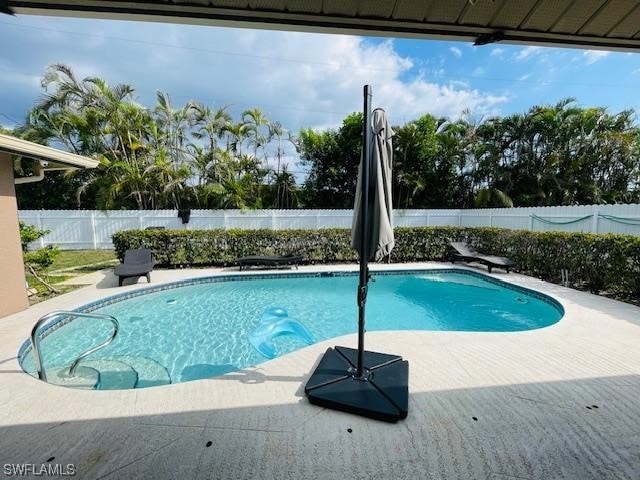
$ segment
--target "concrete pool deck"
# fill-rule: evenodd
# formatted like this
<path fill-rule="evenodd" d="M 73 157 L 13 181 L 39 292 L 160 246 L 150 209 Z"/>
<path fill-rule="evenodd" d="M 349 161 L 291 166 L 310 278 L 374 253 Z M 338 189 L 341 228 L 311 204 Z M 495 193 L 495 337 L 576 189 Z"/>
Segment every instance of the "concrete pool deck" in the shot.
<path fill-rule="evenodd" d="M 91 274 L 92 285 L 36 305 L 26 311 L 0 319 L 0 462 L 6 476 L 8 464 L 74 464 L 77 478 L 98 479 L 316 479 L 595 479 L 640 479 L 640 308 L 634 306 L 555 285 L 522 275 L 497 271 L 491 276 L 548 294 L 561 301 L 566 314 L 556 325 L 526 332 L 496 333 L 439 332 L 434 331 L 368 332 L 366 349 L 402 355 L 410 364 L 410 399 L 408 419 L 391 425 L 310 405 L 304 396 L 304 383 L 327 346 L 339 345 L 356 346 L 355 334 L 319 343 L 252 368 L 210 379 L 137 390 L 109 391 L 81 391 L 45 384 L 22 372 L 15 356 L 36 320 L 49 311 L 72 308 L 123 291 L 146 287 L 145 282 L 116 289 L 117 281 L 110 273 Z M 229 269 L 155 270 L 151 276 L 154 285 L 179 279 L 237 272 Z M 444 263 L 373 265 L 372 269 L 451 267 Z M 300 271 L 357 270 L 357 265 L 300 267 Z"/>

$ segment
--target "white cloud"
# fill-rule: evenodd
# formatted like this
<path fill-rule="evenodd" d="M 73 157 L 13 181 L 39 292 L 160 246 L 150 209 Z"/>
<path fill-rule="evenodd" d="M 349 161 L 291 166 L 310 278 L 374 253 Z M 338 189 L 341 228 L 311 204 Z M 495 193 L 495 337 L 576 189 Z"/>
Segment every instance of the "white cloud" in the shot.
<path fill-rule="evenodd" d="M 524 81 L 530 78 L 531 74 L 525 74 L 521 76 L 518 79 L 518 81 Z"/>
<path fill-rule="evenodd" d="M 470 88 L 470 86 L 469 82 L 461 80 L 451 80 L 449 83 L 449 85 L 456 87 L 465 88 Z"/>
<path fill-rule="evenodd" d="M 542 52 L 542 47 L 536 46 L 529 46 L 520 50 L 515 54 L 514 58 L 518 61 L 522 61 L 534 55 L 538 54 Z"/>
<path fill-rule="evenodd" d="M 132 30 L 130 22 L 68 19 L 59 19 L 55 25 L 58 30 L 84 32 L 84 36 L 103 35 L 97 42 L 77 42 L 82 36 L 61 34 L 44 42 L 30 30 L 3 28 L 0 37 L 4 44 L 20 45 L 15 52 L 6 52 L 13 65 L 21 62 L 21 71 L 42 72 L 49 63 L 65 62 L 80 74 L 100 75 L 111 84 L 123 82 L 133 85 L 141 103 L 152 107 L 158 89 L 169 93 L 176 106 L 190 99 L 200 100 L 214 107 L 227 105 L 236 119 L 244 108 L 260 107 L 269 119 L 280 121 L 284 127 L 296 132 L 303 127 L 338 127 L 347 113 L 361 110 L 363 84 L 373 85 L 374 105 L 384 107 L 394 122 L 416 118 L 426 113 L 457 118 L 465 108 L 481 114 L 494 112 L 509 99 L 504 96 L 478 90 L 428 74 L 417 73 L 412 59 L 396 52 L 392 41 L 370 41 L 354 36 L 318 34 L 140 23 Z M 43 28 L 53 28 L 47 19 L 28 17 L 9 21 L 23 22 Z M 122 41 L 122 37 L 137 41 Z"/>
<path fill-rule="evenodd" d="M 461 58 L 463 54 L 462 50 L 460 48 L 453 46 L 448 49 L 456 56 L 456 57 Z"/>
<path fill-rule="evenodd" d="M 497 48 L 493 48 L 490 53 L 490 56 L 493 56 L 502 57 L 505 51 L 503 48 L 499 48 L 499 47 Z"/>
<path fill-rule="evenodd" d="M 590 65 L 595 63 L 600 60 L 608 56 L 611 52 L 607 51 L 593 50 L 588 50 L 583 52 L 583 56 L 585 60 L 586 65 Z"/>

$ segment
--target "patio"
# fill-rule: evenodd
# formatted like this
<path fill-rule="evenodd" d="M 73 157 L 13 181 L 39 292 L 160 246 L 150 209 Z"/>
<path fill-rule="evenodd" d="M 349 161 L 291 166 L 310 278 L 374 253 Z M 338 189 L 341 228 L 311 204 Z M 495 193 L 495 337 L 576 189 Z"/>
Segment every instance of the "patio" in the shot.
<path fill-rule="evenodd" d="M 636 479 L 640 468 L 640 308 L 514 274 L 493 273 L 496 277 L 550 294 L 561 302 L 567 312 L 560 322 L 548 328 L 518 333 L 410 332 L 368 332 L 367 348 L 401 355 L 410 362 L 410 410 L 407 419 L 396 424 L 387 424 L 309 405 L 303 394 L 304 382 L 325 349 L 336 344 L 355 344 L 355 335 L 323 342 L 251 368 L 211 379 L 138 390 L 116 391 L 84 391 L 67 389 L 38 382 L 21 371 L 15 355 L 37 318 L 51 310 L 71 308 L 128 289 L 145 288 L 145 282 L 120 289 L 109 288 L 118 282 L 111 275 L 93 274 L 93 285 L 37 305 L 0 321 L 0 405 L 0 453 L 4 464 L 74 464 L 79 478 L 319 478 L 602 479 Z M 152 284 L 229 272 L 220 269 L 155 271 Z M 302 267 L 307 270 L 356 269 L 351 266 Z M 439 267 L 436 263 L 405 265 L 409 268 Z M 376 264 L 373 269 L 399 268 Z"/>

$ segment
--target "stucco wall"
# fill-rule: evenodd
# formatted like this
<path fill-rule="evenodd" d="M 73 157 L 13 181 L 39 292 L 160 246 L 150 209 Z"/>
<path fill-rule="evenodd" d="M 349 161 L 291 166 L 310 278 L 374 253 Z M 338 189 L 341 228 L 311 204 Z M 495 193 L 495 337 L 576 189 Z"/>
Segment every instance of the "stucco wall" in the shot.
<path fill-rule="evenodd" d="M 27 308 L 28 304 L 25 285 L 25 278 L 20 239 L 14 181 L 11 159 L 9 155 L 0 152 L 0 318 Z"/>

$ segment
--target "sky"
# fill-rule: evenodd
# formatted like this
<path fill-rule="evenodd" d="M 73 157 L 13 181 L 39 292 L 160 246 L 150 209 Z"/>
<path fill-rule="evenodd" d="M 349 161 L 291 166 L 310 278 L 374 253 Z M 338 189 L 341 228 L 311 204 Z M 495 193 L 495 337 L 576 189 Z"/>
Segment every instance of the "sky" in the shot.
<path fill-rule="evenodd" d="M 193 98 L 216 108 L 226 105 L 237 120 L 243 110 L 256 107 L 294 133 L 303 128 L 337 128 L 345 115 L 362 109 L 362 85 L 371 83 L 373 90 L 373 106 L 385 108 L 393 124 L 401 124 L 427 113 L 456 119 L 467 110 L 474 119 L 525 111 L 536 104 L 553 104 L 566 97 L 575 97 L 582 106 L 606 106 L 612 113 L 631 107 L 640 112 L 640 54 L 494 44 L 476 47 L 469 43 L 320 34 L 121 21 L 0 15 L 0 124 L 10 127 L 22 122 L 27 111 L 42 93 L 40 80 L 48 65 L 61 62 L 71 67 L 79 77 L 100 76 L 110 84 L 125 83 L 134 85 L 137 102 L 153 107 L 157 89 L 167 92 L 176 107 Z"/>

